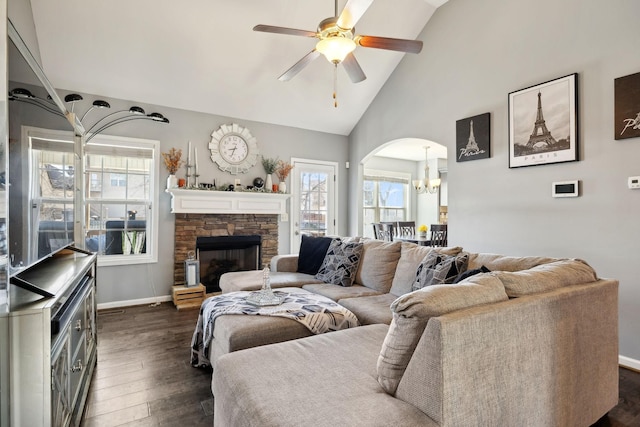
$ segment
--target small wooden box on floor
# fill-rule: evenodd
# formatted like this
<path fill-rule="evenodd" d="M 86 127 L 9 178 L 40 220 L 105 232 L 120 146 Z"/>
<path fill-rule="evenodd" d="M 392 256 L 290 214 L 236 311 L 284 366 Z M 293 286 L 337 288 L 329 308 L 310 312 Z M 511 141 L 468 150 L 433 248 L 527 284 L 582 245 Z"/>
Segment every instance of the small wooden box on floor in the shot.
<path fill-rule="evenodd" d="M 178 310 L 193 308 L 199 308 L 206 296 L 206 287 L 200 283 L 199 285 L 190 287 L 182 285 L 176 285 L 172 287 L 172 295 L 174 304 Z"/>

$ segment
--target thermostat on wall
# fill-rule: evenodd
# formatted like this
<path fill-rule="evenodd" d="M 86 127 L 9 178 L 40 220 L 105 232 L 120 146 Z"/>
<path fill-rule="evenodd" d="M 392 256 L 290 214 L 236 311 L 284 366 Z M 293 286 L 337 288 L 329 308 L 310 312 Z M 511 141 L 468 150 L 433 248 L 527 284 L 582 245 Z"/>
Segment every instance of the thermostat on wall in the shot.
<path fill-rule="evenodd" d="M 628 188 L 631 189 L 640 189 L 640 176 L 631 176 L 633 177 L 628 177 Z"/>
<path fill-rule="evenodd" d="M 552 197 L 579 197 L 579 180 L 572 180 L 574 181 L 552 182 Z"/>

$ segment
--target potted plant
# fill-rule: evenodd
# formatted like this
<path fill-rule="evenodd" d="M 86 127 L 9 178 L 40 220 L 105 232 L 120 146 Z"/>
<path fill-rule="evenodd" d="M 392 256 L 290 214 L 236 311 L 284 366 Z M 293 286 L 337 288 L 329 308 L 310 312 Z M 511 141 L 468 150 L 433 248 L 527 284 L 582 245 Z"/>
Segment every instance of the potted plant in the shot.
<path fill-rule="evenodd" d="M 264 169 L 266 173 L 265 188 L 266 191 L 271 191 L 273 186 L 272 179 L 272 174 L 276 171 L 278 162 L 278 158 L 266 158 L 262 155 L 262 164 Z"/>
<path fill-rule="evenodd" d="M 167 181 L 167 187 L 168 189 L 177 187 L 177 179 L 175 175 L 177 171 L 185 162 L 181 159 L 182 153 L 181 149 L 176 150 L 175 148 L 171 148 L 168 153 L 162 153 L 163 159 L 169 173 Z"/>
<path fill-rule="evenodd" d="M 423 238 L 427 236 L 428 227 L 425 225 L 423 224 L 418 227 L 418 231 L 419 237 L 423 237 Z"/>
<path fill-rule="evenodd" d="M 279 191 L 286 194 L 286 179 L 290 173 L 293 167 L 293 165 L 287 162 L 280 160 L 277 163 L 276 174 L 279 180 Z"/>

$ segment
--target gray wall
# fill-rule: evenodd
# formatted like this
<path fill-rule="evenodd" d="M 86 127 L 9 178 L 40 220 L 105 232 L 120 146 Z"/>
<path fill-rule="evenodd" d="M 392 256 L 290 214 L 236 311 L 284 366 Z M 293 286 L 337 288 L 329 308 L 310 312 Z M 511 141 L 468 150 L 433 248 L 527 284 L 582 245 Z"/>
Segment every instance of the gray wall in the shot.
<path fill-rule="evenodd" d="M 492 155 L 490 159 L 459 163 L 451 159 L 448 164 L 449 242 L 469 250 L 517 255 L 543 255 L 584 258 L 603 276 L 620 279 L 620 355 L 640 361 L 640 282 L 636 264 L 640 250 L 640 191 L 627 190 L 627 176 L 640 175 L 640 139 L 613 140 L 613 80 L 640 71 L 640 57 L 638 53 L 640 2 L 633 0 L 606 2 L 599 0 L 451 0 L 438 9 L 420 36 L 425 48 L 420 55 L 406 55 L 350 136 L 349 162 L 356 164 L 375 148 L 388 141 L 403 137 L 425 138 L 455 149 L 455 121 L 470 116 L 491 111 Z M 575 72 L 579 74 L 579 114 L 580 162 L 508 169 L 508 93 Z M 580 198 L 556 199 L 550 197 L 551 181 L 581 179 L 582 193 Z M 358 212 L 350 212 L 350 231 L 357 230 Z M 358 169 L 351 168 L 349 185 L 357 185 Z"/>
<path fill-rule="evenodd" d="M 170 124 L 161 124 L 149 121 L 134 121 L 117 125 L 107 130 L 104 134 L 160 140 L 162 153 L 173 147 L 182 149 L 185 160 L 189 140 L 198 150 L 200 182 L 233 183 L 235 178 L 240 178 L 243 185 L 250 185 L 256 176 L 266 176 L 260 161 L 248 173 L 234 176 L 220 170 L 210 159 L 208 147 L 212 132 L 222 124 L 237 123 L 248 128 L 257 139 L 260 153 L 267 157 L 278 157 L 287 161 L 292 157 L 339 162 L 341 167 L 338 186 L 339 198 L 338 233 L 347 233 L 347 175 L 344 171 L 344 165 L 348 155 L 348 141 L 346 136 L 342 136 L 201 113 L 113 99 L 107 97 L 82 94 L 85 100 L 75 106 L 76 112 L 83 114 L 94 99 L 106 99 L 111 105 L 111 111 L 127 109 L 132 105 L 140 105 L 148 113 L 157 111 L 169 118 Z M 98 268 L 98 303 L 109 303 L 169 295 L 173 284 L 174 215 L 170 213 L 170 196 L 164 192 L 168 172 L 161 161 L 159 181 L 159 260 L 157 264 L 104 267 Z M 279 253 L 289 253 L 289 222 L 279 222 Z M 107 113 L 92 111 L 85 119 L 87 125 Z M 184 178 L 185 172 L 183 168 L 176 176 Z M 67 94 L 67 90 L 61 90 L 62 97 Z"/>

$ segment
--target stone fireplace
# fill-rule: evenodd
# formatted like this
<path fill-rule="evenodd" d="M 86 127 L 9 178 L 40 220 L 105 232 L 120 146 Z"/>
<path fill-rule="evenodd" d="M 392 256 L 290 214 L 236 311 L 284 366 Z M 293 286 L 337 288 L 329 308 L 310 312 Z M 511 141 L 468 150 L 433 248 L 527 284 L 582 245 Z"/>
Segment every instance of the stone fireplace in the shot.
<path fill-rule="evenodd" d="M 278 249 L 278 214 L 177 214 L 175 220 L 174 280 L 174 284 L 183 284 L 185 280 L 184 275 L 184 262 L 189 251 L 196 251 L 196 242 L 198 238 L 207 237 L 240 236 L 259 236 L 261 240 L 259 254 L 260 259 L 258 264 L 260 267 L 268 264 L 273 256 L 277 255 Z M 202 264 L 200 270 L 201 278 L 205 273 Z M 208 292 L 213 291 L 208 288 Z"/>
<path fill-rule="evenodd" d="M 270 262 L 271 258 L 278 254 L 278 223 L 280 216 L 286 214 L 290 195 L 277 193 L 214 191 L 174 188 L 166 190 L 171 196 L 171 212 L 175 214 L 174 284 L 181 284 L 185 282 L 183 265 L 189 251 L 196 251 L 196 242 L 198 238 L 233 236 L 260 236 L 260 246 L 258 250 L 259 268 Z M 201 267 L 201 276 L 205 273 Z"/>

